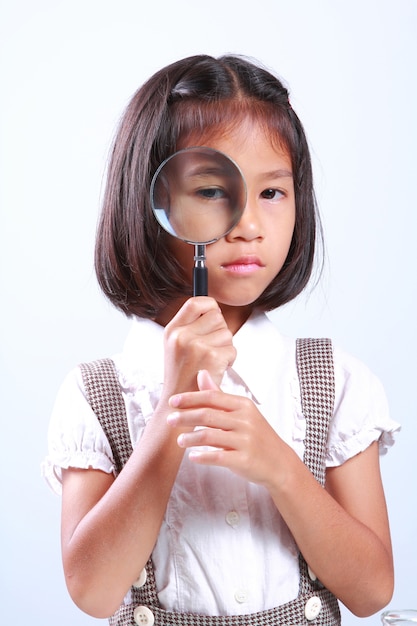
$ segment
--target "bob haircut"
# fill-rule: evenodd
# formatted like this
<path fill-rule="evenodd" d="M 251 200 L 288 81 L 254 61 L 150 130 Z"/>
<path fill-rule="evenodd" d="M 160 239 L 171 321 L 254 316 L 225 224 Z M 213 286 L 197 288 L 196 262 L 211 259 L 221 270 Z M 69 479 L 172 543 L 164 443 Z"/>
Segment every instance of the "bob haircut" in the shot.
<path fill-rule="evenodd" d="M 153 318 L 172 300 L 181 296 L 191 296 L 191 281 L 170 253 L 166 238 L 170 237 L 159 225 L 152 212 L 150 200 L 150 186 L 153 175 L 160 164 L 190 137 L 193 141 L 222 135 L 248 117 L 262 125 L 273 143 L 288 152 L 292 163 L 296 206 L 295 228 L 288 255 L 282 269 L 253 305 L 265 311 L 279 307 L 296 297 L 306 286 L 312 273 L 317 225 L 320 225 L 314 194 L 310 154 L 302 124 L 290 105 L 287 88 L 267 70 L 240 56 L 231 55 L 215 58 L 205 55 L 197 55 L 175 62 L 157 72 L 134 94 L 120 122 L 111 151 L 95 250 L 95 268 L 100 287 L 114 305 L 128 315 Z"/>

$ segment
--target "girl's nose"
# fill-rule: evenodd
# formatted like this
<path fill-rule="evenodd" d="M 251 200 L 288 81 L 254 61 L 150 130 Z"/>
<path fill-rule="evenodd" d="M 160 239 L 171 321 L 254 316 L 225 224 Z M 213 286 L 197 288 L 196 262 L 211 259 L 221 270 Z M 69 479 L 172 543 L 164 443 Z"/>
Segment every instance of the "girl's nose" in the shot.
<path fill-rule="evenodd" d="M 259 212 L 259 208 L 257 207 L 255 202 L 248 199 L 240 220 L 236 226 L 226 235 L 226 240 L 231 241 L 237 239 L 241 239 L 249 241 L 259 238 L 263 240 L 264 236 L 263 229 Z"/>

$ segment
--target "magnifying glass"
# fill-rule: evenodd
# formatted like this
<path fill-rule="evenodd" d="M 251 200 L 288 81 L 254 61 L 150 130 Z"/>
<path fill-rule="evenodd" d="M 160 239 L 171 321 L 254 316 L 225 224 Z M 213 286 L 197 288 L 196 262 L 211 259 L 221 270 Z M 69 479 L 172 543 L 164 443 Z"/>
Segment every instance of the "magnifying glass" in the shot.
<path fill-rule="evenodd" d="M 152 180 L 150 193 L 153 212 L 160 225 L 170 234 L 187 243 L 194 245 L 193 292 L 195 296 L 208 294 L 208 276 L 206 264 L 206 245 L 215 242 L 229 233 L 239 222 L 246 204 L 246 184 L 240 169 L 232 159 L 223 153 L 209 147 L 193 147 L 181 150 L 168 157 L 158 168 Z"/>

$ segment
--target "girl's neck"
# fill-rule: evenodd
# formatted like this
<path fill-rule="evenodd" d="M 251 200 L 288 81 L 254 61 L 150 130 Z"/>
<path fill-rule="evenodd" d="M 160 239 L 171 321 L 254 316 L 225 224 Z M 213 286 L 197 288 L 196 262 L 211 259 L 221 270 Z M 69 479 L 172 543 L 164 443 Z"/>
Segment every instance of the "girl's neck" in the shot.
<path fill-rule="evenodd" d="M 247 320 L 250 316 L 253 310 L 253 306 L 249 305 L 240 307 L 225 305 L 220 303 L 219 305 L 221 309 L 229 330 L 230 330 L 234 336 L 236 333 Z"/>

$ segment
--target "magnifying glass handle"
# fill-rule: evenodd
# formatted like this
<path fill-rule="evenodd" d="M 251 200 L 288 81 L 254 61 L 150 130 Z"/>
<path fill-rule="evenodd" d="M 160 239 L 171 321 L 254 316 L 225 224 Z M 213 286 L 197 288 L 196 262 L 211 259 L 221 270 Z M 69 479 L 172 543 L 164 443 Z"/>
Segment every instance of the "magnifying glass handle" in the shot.
<path fill-rule="evenodd" d="M 193 274 L 193 295 L 195 296 L 208 295 L 208 274 L 207 269 L 204 265 L 203 267 L 194 267 Z"/>
<path fill-rule="evenodd" d="M 208 295 L 208 273 L 207 268 L 205 265 L 205 245 L 196 244 L 195 249 L 194 263 L 193 274 L 193 295 L 197 296 L 204 295 L 202 296 Z"/>

